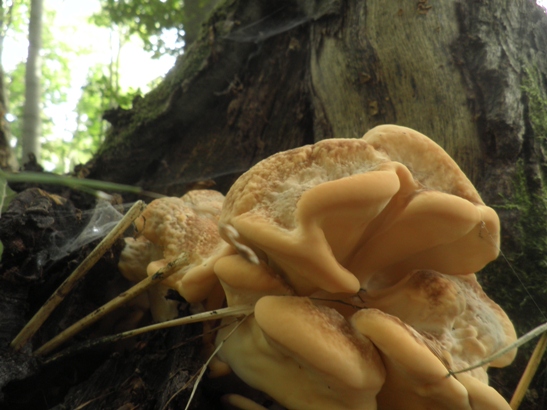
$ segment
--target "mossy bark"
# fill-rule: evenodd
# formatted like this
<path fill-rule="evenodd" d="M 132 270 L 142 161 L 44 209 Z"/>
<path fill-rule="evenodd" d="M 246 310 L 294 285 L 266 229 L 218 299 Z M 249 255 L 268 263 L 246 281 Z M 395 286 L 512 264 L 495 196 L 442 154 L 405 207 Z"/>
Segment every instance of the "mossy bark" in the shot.
<path fill-rule="evenodd" d="M 156 89 L 134 102 L 132 110 L 113 110 L 106 115 L 112 125 L 104 145 L 87 167 L 92 178 L 139 185 L 148 190 L 179 195 L 194 184 L 213 180 L 219 190 L 226 191 L 234 180 L 249 167 L 272 153 L 327 138 L 357 138 L 377 124 L 392 123 L 411 127 L 433 138 L 455 158 L 477 187 L 486 203 L 497 209 L 503 226 L 502 251 L 504 256 L 477 275 L 487 293 L 507 311 L 520 333 L 546 321 L 547 303 L 547 218 L 547 163 L 544 155 L 547 132 L 547 16 L 532 0 L 458 0 L 453 2 L 357 0 L 289 0 L 277 1 L 229 0 L 219 3 L 197 39 Z M 174 368 L 162 365 L 150 376 L 128 376 L 138 368 L 149 372 L 154 349 L 169 348 L 178 336 L 169 335 L 147 343 L 136 360 L 110 359 L 86 382 L 66 395 L 65 406 L 78 404 L 84 387 L 89 408 L 118 408 L 122 401 L 99 400 L 100 394 L 118 388 L 117 395 L 134 404 L 134 397 L 144 397 L 142 408 L 160 408 L 167 402 L 149 393 L 151 388 L 174 394 L 175 389 L 165 374 Z M 522 349 L 514 366 L 494 372 L 491 385 L 510 398 L 533 346 Z M 539 409 L 546 400 L 545 360 L 521 409 Z M 202 359 L 189 350 L 193 362 L 176 362 L 192 372 Z M 120 377 L 105 384 L 98 381 L 110 372 Z M 195 402 L 197 407 L 212 408 L 203 396 Z M 171 405 L 181 405 L 187 394 L 183 393 Z"/>

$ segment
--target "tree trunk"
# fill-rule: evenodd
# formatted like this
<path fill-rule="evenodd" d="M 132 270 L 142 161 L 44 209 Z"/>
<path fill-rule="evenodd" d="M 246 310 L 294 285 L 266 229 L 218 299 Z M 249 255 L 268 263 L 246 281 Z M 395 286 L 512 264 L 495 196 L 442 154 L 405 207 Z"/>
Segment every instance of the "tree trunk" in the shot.
<path fill-rule="evenodd" d="M 113 110 L 106 117 L 113 125 L 102 147 L 88 166 L 90 178 L 138 185 L 150 191 L 179 196 L 196 182 L 213 180 L 224 193 L 243 171 L 273 153 L 328 138 L 358 138 L 375 125 L 390 123 L 411 127 L 433 138 L 455 159 L 477 187 L 486 203 L 495 208 L 502 220 L 502 257 L 477 275 L 487 293 L 507 311 L 520 334 L 546 321 L 547 295 L 544 270 L 547 265 L 547 212 L 545 142 L 547 135 L 547 16 L 534 2 L 525 0 L 461 0 L 452 2 L 357 0 L 288 0 L 275 2 L 244 0 L 231 0 L 220 3 L 207 23 L 204 33 L 180 59 L 162 83 L 129 110 Z M 73 408 L 88 401 L 88 408 L 110 409 L 141 400 L 142 408 L 162 408 L 168 397 L 181 387 L 201 361 L 180 362 L 185 346 L 175 353 L 161 349 L 186 336 L 173 331 L 143 342 L 143 349 L 126 361 L 110 357 L 91 376 L 58 400 Z M 533 346 L 522 348 L 514 365 L 492 373 L 491 386 L 510 398 Z M 521 409 L 539 409 L 546 404 L 545 370 L 540 370 Z M 211 408 L 211 402 L 204 401 L 211 390 L 203 390 L 195 402 L 196 408 Z M 180 407 L 188 395 L 186 390 L 171 403 Z M 177 364 L 183 373 L 171 379 L 167 375 Z M 102 398 L 115 391 L 116 400 Z M 154 397 L 150 390 L 164 392 Z"/>
<path fill-rule="evenodd" d="M 11 170 L 17 168 L 17 162 L 10 146 L 10 130 L 6 115 L 8 111 L 8 102 L 6 98 L 5 75 L 4 69 L 2 63 L 1 64 L 3 53 L 5 36 L 8 29 L 11 24 L 11 19 L 13 7 L 13 2 L 11 5 L 7 6 L 4 1 L 0 0 L 0 169 L 7 170 Z"/>
<path fill-rule="evenodd" d="M 8 122 L 6 118 L 6 115 L 8 111 L 5 90 L 5 74 L 2 66 L 0 63 L 0 169 L 7 170 L 12 170 L 16 165 L 15 156 L 14 158 L 10 144 L 10 131 Z M 2 55 L 2 38 L 0 38 L 0 59 Z"/>
<path fill-rule="evenodd" d="M 41 73 L 40 52 L 42 45 L 42 32 L 43 0 L 32 0 L 30 8 L 29 33 L 29 41 L 28 56 L 26 64 L 25 81 L 25 100 L 23 114 L 22 139 L 23 143 L 23 162 L 27 162 L 29 154 L 33 154 L 39 160 L 40 149 L 41 119 L 40 98 L 41 100 Z"/>

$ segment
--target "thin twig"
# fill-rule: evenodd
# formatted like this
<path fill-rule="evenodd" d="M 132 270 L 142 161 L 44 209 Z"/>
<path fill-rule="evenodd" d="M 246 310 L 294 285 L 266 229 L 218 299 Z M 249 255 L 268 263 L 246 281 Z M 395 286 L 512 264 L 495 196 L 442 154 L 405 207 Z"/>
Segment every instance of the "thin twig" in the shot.
<path fill-rule="evenodd" d="M 34 356 L 41 356 L 49 353 L 71 338 L 78 333 L 90 326 L 109 313 L 115 310 L 125 304 L 150 288 L 178 271 L 183 267 L 189 263 L 186 254 L 183 254 L 176 259 L 160 269 L 153 275 L 146 278 L 104 305 L 100 307 L 66 329 L 34 352 Z"/>
<path fill-rule="evenodd" d="M 170 349 L 167 350 L 176 350 L 189 343 L 202 338 L 210 334 L 215 334 L 220 330 L 222 329 L 230 326 L 238 321 L 237 317 L 236 315 L 236 320 L 233 322 L 224 323 L 209 329 L 209 330 L 202 332 L 202 333 L 192 337 L 190 337 L 179 343 L 168 348 Z"/>
<path fill-rule="evenodd" d="M 518 384 L 510 403 L 511 409 L 517 410 L 520 405 L 531 382 L 538 368 L 544 353 L 547 347 L 547 333 L 543 333 L 534 350 L 529 360 L 526 368 Z"/>
<path fill-rule="evenodd" d="M 74 409 L 75 410 L 81 410 L 87 407 L 93 403 L 98 400 L 100 400 L 116 392 L 116 390 L 112 388 L 105 393 L 99 396 L 85 402 Z"/>
<path fill-rule="evenodd" d="M 502 349 L 478 363 L 463 369 L 455 371 L 449 371 L 446 377 L 449 377 L 457 374 L 466 372 L 486 365 L 509 352 L 514 349 L 517 348 L 545 332 L 547 332 L 547 323 L 544 323 L 527 333 L 511 344 Z"/>
<path fill-rule="evenodd" d="M 137 217 L 141 214 L 145 207 L 144 203 L 139 200 L 132 206 L 126 214 L 119 222 L 103 239 L 97 246 L 84 260 L 68 278 L 64 281 L 20 332 L 11 343 L 11 347 L 17 351 L 21 349 L 33 336 L 53 311 L 75 286 L 114 243 L 130 226 Z"/>
<path fill-rule="evenodd" d="M 222 347 L 224 344 L 247 318 L 252 314 L 248 313 L 239 323 L 237 323 L 234 327 L 222 341 L 218 345 L 212 353 L 201 369 L 197 379 L 194 385 L 186 406 L 184 410 L 188 410 L 195 393 L 200 382 L 209 364 L 214 357 Z M 169 400 L 164 408 L 168 405 L 170 401 L 180 393 L 180 390 Z"/>
<path fill-rule="evenodd" d="M 100 338 L 82 343 L 82 344 L 68 348 L 53 356 L 43 361 L 44 365 L 69 356 L 81 351 L 89 349 L 100 345 L 117 342 L 123 340 L 145 333 L 157 330 L 194 323 L 225 318 L 235 316 L 248 315 L 253 312 L 254 308 L 252 305 L 243 305 L 245 306 L 230 307 L 201 313 L 160 323 L 139 328 L 113 335 Z"/>

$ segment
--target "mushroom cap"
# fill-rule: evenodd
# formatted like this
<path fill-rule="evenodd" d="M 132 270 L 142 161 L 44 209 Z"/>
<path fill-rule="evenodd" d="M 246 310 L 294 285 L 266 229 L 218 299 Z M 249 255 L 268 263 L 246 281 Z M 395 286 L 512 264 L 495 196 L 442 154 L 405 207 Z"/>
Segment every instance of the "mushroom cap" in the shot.
<path fill-rule="evenodd" d="M 224 410 L 267 410 L 267 408 L 260 405 L 246 397 L 236 394 L 229 394 L 221 396 L 222 404 Z"/>
<path fill-rule="evenodd" d="M 456 375 L 457 380 L 467 389 L 470 404 L 474 410 L 508 410 L 512 408 L 506 401 L 496 390 L 466 373 Z"/>
<path fill-rule="evenodd" d="M 250 262 L 240 255 L 232 255 L 219 258 L 214 265 L 214 270 L 223 287 L 225 293 L 228 306 L 235 306 L 255 303 L 262 297 L 268 295 L 290 295 L 293 293 L 291 288 L 263 262 L 257 265 Z"/>
<path fill-rule="evenodd" d="M 189 267 L 197 266 L 224 245 L 218 233 L 218 220 L 224 197 L 221 193 L 211 190 L 198 190 L 189 192 L 180 198 L 170 197 L 161 198 L 153 201 L 149 204 L 143 213 L 135 222 L 138 232 L 162 250 L 163 258 L 148 266 L 148 275 L 151 275 L 184 252 L 189 259 Z M 183 275 L 175 274 L 162 282 L 168 286 L 175 287 Z"/>
<path fill-rule="evenodd" d="M 123 276 L 128 280 L 135 283 L 139 282 L 147 277 L 147 266 L 150 262 L 162 257 L 162 251 L 152 243 L 142 236 L 137 238 L 125 238 L 125 246 L 120 255 L 118 267 Z M 143 310 L 150 310 L 155 323 L 173 319 L 178 316 L 178 302 L 166 298 L 169 289 L 161 284 L 159 284 L 148 290 L 146 295 L 141 296 L 141 300 L 146 299 L 147 308 Z"/>
<path fill-rule="evenodd" d="M 234 252 L 222 239 L 218 232 L 218 221 L 224 197 L 221 193 L 211 190 L 195 190 L 187 193 L 180 198 L 166 197 L 152 201 L 135 223 L 139 236 L 136 241 L 127 240 L 128 244 L 122 253 L 120 269 L 128 274 L 132 270 L 136 273 L 144 264 L 146 275 L 151 276 L 184 252 L 188 258 L 188 264 L 176 273 L 162 281 L 162 284 L 176 290 L 190 302 L 199 302 L 208 297 L 219 284 L 213 270 L 214 260 Z"/>
<path fill-rule="evenodd" d="M 423 410 L 428 409 L 473 410 L 490 408 L 503 409 L 511 409 L 506 401 L 496 392 L 485 384 L 469 376 L 464 385 L 454 377 L 447 377 L 449 357 L 442 357 L 442 351 L 413 329 L 400 320 L 377 309 L 362 309 L 349 320 L 357 331 L 370 340 L 379 351 L 386 369 L 386 381 L 377 397 L 378 409 L 388 409 Z M 470 387 L 471 391 L 467 390 L 466 386 Z M 432 351 L 438 351 L 437 355 Z M 481 394 L 487 392 L 486 396 Z"/>
<path fill-rule="evenodd" d="M 450 352 L 456 369 L 467 367 L 493 354 L 514 342 L 517 338 L 515 330 L 512 323 L 502 308 L 488 297 L 483 291 L 474 274 L 455 277 L 446 277 L 455 284 L 466 299 L 466 306 L 463 312 L 454 322 L 453 327 L 448 333 L 448 337 L 442 341 Z M 488 366 L 497 367 L 504 367 L 513 362 L 518 349 L 513 349 L 490 363 L 482 369 L 478 369 L 469 373 L 487 384 L 488 379 L 485 371 Z"/>
<path fill-rule="evenodd" d="M 164 259 L 171 260 L 177 257 L 183 252 L 187 252 L 190 258 L 203 259 L 203 255 L 207 256 L 215 250 L 220 242 L 217 226 L 224 196 L 217 191 L 207 190 L 189 191 L 182 198 L 166 197 L 154 200 L 146 208 L 140 217 L 135 220 L 135 225 L 138 232 L 162 250 Z M 198 205 L 199 201 L 203 201 L 203 204 Z"/>
<path fill-rule="evenodd" d="M 232 328 L 225 328 L 216 338 L 225 342 L 218 355 L 249 385 L 268 394 L 285 407 L 303 409 L 325 409 L 444 410 L 461 410 L 510 409 L 507 403 L 493 388 L 469 374 L 462 377 L 446 377 L 453 364 L 451 356 L 438 341 L 430 336 L 425 336 L 395 317 L 377 309 L 361 309 L 347 320 L 334 309 L 314 304 L 309 298 L 289 296 L 265 296 L 256 303 L 254 317 L 248 317 L 229 338 L 225 338 Z"/>
<path fill-rule="evenodd" d="M 435 143 L 423 135 L 407 128 L 395 126 L 381 126 L 370 131 L 360 140 L 331 139 L 277 154 L 257 164 L 241 177 L 228 192 L 219 223 L 232 225 L 239 233 L 241 242 L 250 248 L 289 283 L 299 295 L 308 295 L 320 289 L 332 293 L 357 293 L 359 288 L 378 289 L 391 286 L 412 270 L 429 269 L 450 274 L 468 274 L 476 271 L 498 256 L 499 220 L 494 210 L 485 206 L 473 186 L 451 158 Z"/>
<path fill-rule="evenodd" d="M 432 271 L 414 271 L 391 288 L 384 289 L 378 292 L 370 292 L 361 295 L 362 304 L 370 308 L 375 308 L 394 316 L 421 333 L 430 335 L 442 345 L 444 350 L 450 354 L 452 362 L 456 369 L 467 367 L 495 353 L 516 340 L 516 335 L 513 325 L 503 310 L 484 293 L 474 274 L 455 276 L 447 275 Z M 490 366 L 499 367 L 506 366 L 512 362 L 516 353 L 516 348 L 491 363 Z M 486 367 L 474 370 L 472 374 L 480 380 L 487 383 Z"/>
<path fill-rule="evenodd" d="M 385 375 L 383 365 L 377 352 L 373 345 L 353 331 L 344 318 L 333 309 L 314 305 L 308 298 L 285 296 L 266 296 L 257 301 L 254 317 L 249 317 L 225 342 L 219 353 L 220 358 L 228 363 L 237 374 L 250 385 L 270 395 L 284 407 L 299 409 L 375 409 L 375 397 L 383 383 Z M 223 339 L 230 329 L 222 329 L 217 339 Z"/>
<path fill-rule="evenodd" d="M 142 236 L 137 238 L 124 238 L 125 244 L 124 248 L 121 253 L 118 265 L 118 268 L 124 277 L 131 282 L 139 282 L 147 277 L 147 266 L 151 261 L 159 259 L 163 257 L 161 250 L 148 240 Z"/>
<path fill-rule="evenodd" d="M 213 253 L 207 257 L 204 257 L 200 264 L 194 264 L 185 269 L 181 272 L 173 275 L 162 282 L 167 282 L 169 286 L 178 291 L 179 294 L 190 303 L 199 303 L 209 298 L 213 293 L 218 300 L 218 292 L 214 292 L 215 288 L 220 287 L 218 278 L 215 274 L 214 269 L 215 262 L 219 259 L 229 255 L 235 254 L 235 250 L 225 243 L 221 243 Z M 214 304 L 211 306 L 221 307 Z"/>
<path fill-rule="evenodd" d="M 389 124 L 377 126 L 366 133 L 362 139 L 371 145 L 380 152 L 386 155 L 392 160 L 404 164 L 421 184 L 428 189 L 448 193 L 462 198 L 476 204 L 484 204 L 476 189 L 457 164 L 441 147 L 426 136 L 410 128 Z"/>
<path fill-rule="evenodd" d="M 353 274 L 341 267 L 332 255 L 331 248 L 322 236 L 321 228 L 314 222 L 313 215 L 320 219 L 330 210 L 335 212 L 334 216 L 324 222 L 330 224 L 343 223 L 342 216 L 350 214 L 358 219 L 361 214 L 364 226 L 384 207 L 398 187 L 397 178 L 388 172 L 379 171 L 372 177 L 364 173 L 387 161 L 363 141 L 338 139 L 321 141 L 317 144 L 279 153 L 257 164 L 235 182 L 227 196 L 221 216 L 221 224 L 232 224 L 245 242 L 259 254 L 267 254 L 269 264 L 286 276 L 288 282 L 300 293 L 304 294 L 318 286 L 330 291 L 355 293 L 359 288 L 359 282 Z M 343 181 L 348 189 L 341 189 L 337 183 L 318 188 L 319 200 L 305 192 L 319 184 L 347 177 L 353 175 L 352 180 Z M 374 185 L 374 189 L 353 191 L 351 181 L 363 180 Z M 336 210 L 342 203 L 351 203 L 340 215 L 337 219 Z M 301 212 L 296 205 L 301 199 L 306 205 Z M 304 226 L 298 226 L 298 217 L 305 217 Z M 363 203 L 369 204 L 370 211 L 363 213 Z M 358 240 L 358 234 L 347 240 Z M 310 258 L 310 249 L 314 249 L 313 258 Z M 355 169 L 346 169 L 344 163 Z M 312 274 L 316 269 L 321 274 Z"/>

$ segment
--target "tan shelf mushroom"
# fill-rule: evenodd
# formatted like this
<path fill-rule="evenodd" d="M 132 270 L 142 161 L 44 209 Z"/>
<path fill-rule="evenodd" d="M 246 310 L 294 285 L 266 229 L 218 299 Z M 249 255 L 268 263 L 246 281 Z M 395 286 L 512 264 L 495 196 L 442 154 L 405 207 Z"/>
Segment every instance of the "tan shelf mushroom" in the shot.
<path fill-rule="evenodd" d="M 189 263 L 160 284 L 148 291 L 148 296 L 151 301 L 151 309 L 154 319 L 159 322 L 171 319 L 178 315 L 177 303 L 166 299 L 165 294 L 169 288 L 175 289 L 190 302 L 199 302 L 212 294 L 216 286 L 220 289 L 218 280 L 206 263 L 213 254 L 225 255 L 233 252 L 220 237 L 218 231 L 218 220 L 224 196 L 218 192 L 210 190 L 197 190 L 189 192 L 180 198 L 168 197 L 155 200 L 149 204 L 144 212 L 135 222 L 138 238 L 126 238 L 126 245 L 120 257 L 119 268 L 123 275 L 130 281 L 137 282 L 148 276 L 152 275 L 177 257 L 184 251 L 189 257 Z M 192 274 L 184 280 L 186 273 L 193 269 Z M 224 299 L 222 295 L 219 305 Z"/>
<path fill-rule="evenodd" d="M 487 385 L 487 366 L 461 376 L 447 378 L 448 371 L 480 360 L 516 339 L 512 324 L 503 311 L 485 295 L 473 274 L 498 256 L 499 248 L 499 221 L 495 212 L 484 204 L 475 188 L 445 151 L 427 137 L 409 128 L 387 125 L 374 128 L 361 139 L 334 139 L 280 153 L 260 162 L 238 179 L 225 197 L 219 217 L 216 207 L 213 227 L 201 230 L 201 214 L 194 218 L 186 210 L 182 233 L 169 234 L 171 227 L 179 224 L 177 217 L 153 216 L 141 229 L 146 237 L 161 248 L 163 259 L 148 264 L 148 274 L 181 251 L 191 255 L 192 264 L 164 282 L 192 302 L 207 301 L 217 307 L 224 299 L 229 306 L 255 304 L 255 315 L 220 331 L 215 342 L 221 347 L 218 355 L 243 381 L 268 394 L 283 405 L 297 409 L 508 409 L 503 398 Z M 516 352 L 511 351 L 491 365 L 504 366 L 511 362 Z M 194 238 L 176 243 L 172 237 Z"/>

